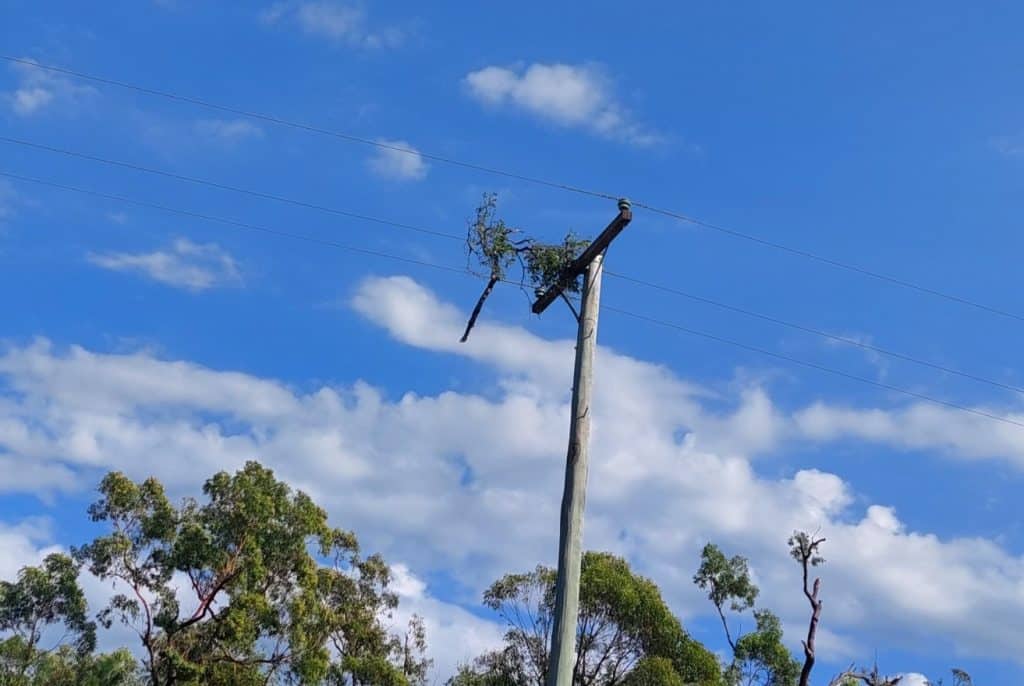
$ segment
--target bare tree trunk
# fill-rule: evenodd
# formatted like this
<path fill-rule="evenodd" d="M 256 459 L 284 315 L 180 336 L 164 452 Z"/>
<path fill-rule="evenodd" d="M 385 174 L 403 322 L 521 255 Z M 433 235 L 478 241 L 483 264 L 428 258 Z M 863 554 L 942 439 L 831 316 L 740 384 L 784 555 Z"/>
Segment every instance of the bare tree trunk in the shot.
<path fill-rule="evenodd" d="M 807 568 L 805 562 L 804 569 L 804 589 L 812 608 L 812 613 L 808 629 L 808 634 L 806 640 L 802 641 L 805 657 L 799 680 L 799 686 L 809 686 L 810 675 L 815 662 L 815 642 L 816 630 L 819 622 L 822 602 L 818 597 L 820 586 L 820 579 L 815 579 L 812 592 L 808 593 L 807 588 Z"/>
<path fill-rule="evenodd" d="M 791 552 L 801 565 L 802 570 L 803 592 L 811 607 L 812 611 L 806 639 L 802 641 L 805 657 L 798 684 L 802 686 L 809 686 L 811 672 L 815 663 L 815 638 L 823 603 L 819 597 L 820 587 L 820 578 L 815 578 L 812 588 L 809 584 L 810 567 L 819 565 L 824 560 L 818 556 L 818 548 L 825 542 L 824 538 L 816 539 L 812 536 L 798 532 L 790 542 L 796 542 Z"/>
<path fill-rule="evenodd" d="M 727 642 L 735 654 L 736 649 L 736 645 L 731 635 L 727 620 L 721 607 L 716 604 L 716 608 L 720 617 L 727 638 Z"/>

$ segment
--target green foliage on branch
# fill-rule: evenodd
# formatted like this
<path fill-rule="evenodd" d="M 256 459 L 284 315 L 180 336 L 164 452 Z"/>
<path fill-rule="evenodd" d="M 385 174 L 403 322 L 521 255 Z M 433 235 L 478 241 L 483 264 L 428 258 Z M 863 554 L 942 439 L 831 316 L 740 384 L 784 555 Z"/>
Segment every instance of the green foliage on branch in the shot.
<path fill-rule="evenodd" d="M 74 552 L 77 561 L 102 580 L 115 582 L 118 592 L 97 616 L 106 628 L 116 621 L 133 628 L 139 636 L 146 683 L 156 686 L 174 684 L 245 685 L 285 683 L 422 685 L 429 662 L 422 657 L 426 642 L 421 622 L 414 624 L 405 642 L 390 634 L 383 623 L 397 604 L 397 597 L 389 591 L 390 569 L 379 556 L 360 557 L 355 534 L 329 526 L 326 513 L 304 493 L 296 492 L 255 461 L 235 473 L 216 473 L 203 486 L 203 500 L 187 499 L 178 507 L 172 504 L 155 478 L 136 483 L 121 473 L 109 473 L 99 486 L 100 497 L 89 509 L 90 517 L 110 530 Z M 75 617 L 84 616 L 84 597 L 81 602 Z"/>
<path fill-rule="evenodd" d="M 623 686 L 685 686 L 683 679 L 675 670 L 671 661 L 663 657 L 650 657 L 642 659 L 632 671 L 623 680 Z"/>
<path fill-rule="evenodd" d="M 656 584 L 634 573 L 623 559 L 607 553 L 587 552 L 582 561 L 579 620 L 576 646 L 577 660 L 574 672 L 574 684 L 581 686 L 617 686 L 650 658 L 661 658 L 663 662 L 648 664 L 634 679 L 651 679 L 669 669 L 682 684 L 720 684 L 720 668 L 716 657 L 688 635 L 665 603 Z M 453 686 L 503 686 L 511 684 L 544 686 L 547 668 L 548 650 L 553 622 L 556 571 L 540 566 L 531 572 L 507 575 L 498 580 L 485 592 L 484 603 L 506 622 L 505 644 L 502 649 L 481 656 L 470 666 L 464 667 L 452 682 Z"/>
<path fill-rule="evenodd" d="M 708 543 L 702 551 L 700 566 L 693 580 L 696 585 L 706 591 L 721 620 L 727 640 L 733 651 L 733 659 L 725 671 L 725 682 L 732 686 L 795 686 L 802 668 L 783 643 L 783 632 L 778 617 L 768 610 L 761 609 L 753 611 L 757 630 L 734 639 L 726 614 L 726 609 L 736 613 L 741 613 L 753 608 L 760 591 L 752 581 L 747 560 L 740 556 L 727 557 L 715 544 Z"/>
<path fill-rule="evenodd" d="M 520 230 L 509 226 L 497 216 L 497 195 L 488 192 L 477 209 L 475 219 L 470 222 L 467 234 L 467 248 L 470 270 L 489 280 L 471 313 L 462 341 L 466 341 L 485 302 L 490 295 L 496 283 L 503 281 L 516 281 L 524 288 L 529 285 L 537 297 L 556 285 L 568 293 L 579 293 L 582 287 L 582 276 L 564 281 L 563 272 L 589 245 L 589 241 L 577 237 L 571 232 L 558 244 L 545 244 L 528 237 L 517 238 L 521 234 Z M 519 268 L 517 276 L 509 273 L 517 264 Z"/>
<path fill-rule="evenodd" d="M 11 684 L 31 683 L 46 666 L 43 659 L 49 652 L 41 644 L 44 632 L 51 627 L 68 637 L 67 652 L 77 656 L 89 655 L 96 646 L 96 624 L 88 620 L 86 599 L 77 581 L 79 567 L 70 556 L 55 553 L 47 556 L 39 566 L 31 566 L 21 569 L 15 582 L 0 581 L 0 633 L 7 635 L 0 645 L 0 683 Z"/>
<path fill-rule="evenodd" d="M 790 686 L 797 683 L 801 668 L 800 664 L 783 644 L 783 634 L 780 621 L 771 611 L 761 609 L 754 612 L 756 630 L 739 638 L 734 653 L 734 660 L 728 671 L 731 683 L 752 684 L 760 684 L 764 686 Z"/>
<path fill-rule="evenodd" d="M 71 645 L 60 645 L 53 649 L 37 649 L 29 651 L 28 668 L 22 671 L 16 667 L 26 654 L 26 646 L 20 638 L 12 637 L 0 643 L 0 683 L 4 686 L 142 686 L 144 682 L 137 662 L 131 652 L 123 648 L 111 653 L 97 655 L 81 653 Z"/>
<path fill-rule="evenodd" d="M 589 244 L 588 240 L 578 238 L 570 231 L 560 244 L 545 244 L 528 237 L 516 238 L 522 231 L 508 225 L 497 216 L 497 194 L 484 194 L 481 204 L 476 210 L 476 218 L 470 223 L 467 238 L 467 248 L 470 259 L 475 258 L 484 271 L 473 270 L 482 276 L 503 280 L 509 277 L 509 270 L 518 263 L 521 268 L 520 282 L 530 284 L 538 295 L 557 282 L 563 271 Z M 564 286 L 568 292 L 580 291 L 580 278 Z"/>

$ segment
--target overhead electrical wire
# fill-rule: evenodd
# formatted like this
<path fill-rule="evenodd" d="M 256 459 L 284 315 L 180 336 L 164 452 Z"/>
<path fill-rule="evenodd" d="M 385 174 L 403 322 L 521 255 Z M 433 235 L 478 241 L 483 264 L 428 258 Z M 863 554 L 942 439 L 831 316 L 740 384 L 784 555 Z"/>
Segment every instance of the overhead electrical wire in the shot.
<path fill-rule="evenodd" d="M 148 95 L 228 113 L 295 129 L 332 137 L 337 139 L 410 155 L 415 155 L 436 162 L 513 179 L 532 184 L 602 199 L 615 200 L 620 196 L 485 165 L 467 162 L 451 157 L 425 152 L 348 133 L 181 94 L 42 63 L 27 58 L 0 54 L 2 60 L 92 82 L 116 87 Z M 776 241 L 764 238 L 639 200 L 633 199 L 633 207 L 705 228 L 736 238 L 910 290 L 1006 318 L 1024 322 L 1024 315 L 968 298 L 917 283 L 908 279 L 887 274 Z"/>
<path fill-rule="evenodd" d="M 6 136 L 0 136 L 0 142 L 36 149 L 84 160 L 127 169 L 245 195 L 369 222 L 377 223 L 425 234 L 463 241 L 465 237 L 420 226 L 374 217 L 337 208 L 308 202 L 279 195 L 231 185 L 119 160 L 103 157 Z"/>
<path fill-rule="evenodd" d="M 340 208 L 313 203 L 284 196 L 232 185 L 220 182 L 129 162 L 103 157 L 6 136 L 0 136 L 0 142 L 8 143 L 88 161 L 127 169 L 212 188 L 301 207 L 317 211 L 463 242 L 466 237 L 426 226 L 400 222 Z M 1024 388 L 966 372 L 860 341 L 725 303 L 670 287 L 612 271 L 606 270 L 606 274 L 638 285 L 684 297 L 692 300 L 827 339 L 978 382 L 1014 392 L 1024 393 Z"/>
<path fill-rule="evenodd" d="M 815 328 L 694 294 L 671 287 L 605 269 L 604 274 L 634 284 L 679 296 L 714 307 L 806 333 L 839 343 L 900 360 L 930 368 L 939 371 L 1014 392 L 1024 394 L 1024 388 L 925 360 L 849 337 L 831 333 Z"/>
<path fill-rule="evenodd" d="M 1018 421 L 975 408 L 939 399 L 932 396 L 846 372 L 830 367 L 773 351 L 664 320 L 640 314 L 611 306 L 602 305 L 601 309 L 642 321 L 682 332 L 692 336 L 699 337 L 794 364 L 856 381 L 882 389 L 902 394 L 932 403 L 1024 428 L 1024 422 Z"/>
<path fill-rule="evenodd" d="M 20 181 L 59 189 L 93 197 L 129 204 L 205 221 L 224 224 L 243 229 L 345 250 L 352 252 L 399 261 L 411 264 L 463 274 L 468 273 L 465 268 L 451 267 L 356 246 L 328 239 L 285 231 L 241 221 L 173 207 L 166 205 L 93 190 L 4 171 L 0 171 L 0 176 Z"/>
<path fill-rule="evenodd" d="M 368 255 L 476 278 L 484 278 L 464 268 L 439 264 L 307 235 L 284 231 L 265 226 L 126 197 L 4 171 L 0 171 L 0 177 L 51 187 L 88 196 L 130 204 L 260 233 L 332 247 L 360 254 Z M 773 358 L 921 400 L 1017 427 L 1024 428 L 1023 422 L 893 385 L 880 382 L 833 368 L 664 320 L 603 304 L 602 309 L 621 315 Z M 515 281 L 502 280 L 519 286 Z"/>
<path fill-rule="evenodd" d="M 7 61 L 77 78 L 202 107 L 287 127 L 333 137 L 343 140 L 401 153 L 415 155 L 432 161 L 579 194 L 613 200 L 618 200 L 616 196 L 483 165 L 466 162 L 451 158 L 317 126 L 272 115 L 256 112 L 172 92 L 138 85 L 37 62 L 29 59 L 0 54 L 0 58 Z"/>
<path fill-rule="evenodd" d="M 695 218 L 670 210 L 654 207 L 641 202 L 633 202 L 633 206 L 719 232 L 733 237 L 752 242 L 784 252 L 905 288 L 967 306 L 996 315 L 1024 322 L 1024 316 L 998 307 L 985 304 L 963 297 L 918 284 L 903 278 L 893 276 L 834 259 L 806 250 L 794 247 Z"/>

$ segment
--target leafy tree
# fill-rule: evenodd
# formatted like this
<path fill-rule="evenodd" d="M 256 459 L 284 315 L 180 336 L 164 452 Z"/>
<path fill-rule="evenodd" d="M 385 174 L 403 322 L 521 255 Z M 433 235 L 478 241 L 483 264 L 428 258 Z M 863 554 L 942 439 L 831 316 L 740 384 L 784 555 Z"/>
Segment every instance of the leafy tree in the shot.
<path fill-rule="evenodd" d="M 140 686 L 144 683 L 139 672 L 139 665 L 129 650 L 123 648 L 111 653 L 96 655 L 83 655 L 76 653 L 69 645 L 63 645 L 39 659 L 32 681 L 26 682 L 31 686 Z"/>
<path fill-rule="evenodd" d="M 756 624 L 756 630 L 739 638 L 734 651 L 734 660 L 728 671 L 729 681 L 738 684 L 773 686 L 787 686 L 796 683 L 801 667 L 782 642 L 783 634 L 778 617 L 768 610 L 758 610 L 754 612 Z"/>
<path fill-rule="evenodd" d="M 427 649 L 425 624 L 422 617 L 414 614 L 410 620 L 403 639 L 394 638 L 394 650 L 403 675 L 410 686 L 426 686 L 428 673 L 433 664 L 432 660 L 426 657 Z"/>
<path fill-rule="evenodd" d="M 137 484 L 116 471 L 104 477 L 99 489 L 101 497 L 88 509 L 92 520 L 107 523 L 112 530 L 74 553 L 100 579 L 120 581 L 124 588 L 99 615 L 105 627 L 118 620 L 136 629 L 142 645 L 144 669 L 152 686 L 175 684 L 263 684 L 284 682 L 354 684 L 407 684 L 403 671 L 390 662 L 392 643 L 381 621 L 398 601 L 387 589 L 390 577 L 387 565 L 377 555 L 361 559 L 354 534 L 328 526 L 326 513 L 302 492 L 295 492 L 254 461 L 235 474 L 218 473 L 204 483 L 204 503 L 188 498 L 179 508 L 172 505 L 155 478 Z"/>
<path fill-rule="evenodd" d="M 623 686 L 685 686 L 682 678 L 675 670 L 671 661 L 663 657 L 649 657 L 641 660 L 631 672 L 623 680 Z"/>
<path fill-rule="evenodd" d="M 633 573 L 625 561 L 611 554 L 587 552 L 582 561 L 580 606 L 573 682 L 581 686 L 617 686 L 649 658 L 663 658 L 683 683 L 718 684 L 721 669 L 714 655 L 687 635 L 662 598 L 657 586 L 651 581 Z M 451 683 L 460 686 L 544 685 L 546 677 L 548 650 L 553 619 L 556 571 L 539 565 L 534 571 L 521 574 L 509 574 L 495 582 L 484 594 L 484 603 L 504 619 L 507 625 L 504 648 L 478 658 L 472 666 L 463 668 Z M 664 662 L 659 666 L 648 664 L 644 669 L 653 673 L 664 668 Z M 646 670 L 634 678 L 645 678 Z"/>
<path fill-rule="evenodd" d="M 730 630 L 725 608 L 737 613 L 752 609 L 760 591 L 751 579 L 747 560 L 740 556 L 727 557 L 715 544 L 708 543 L 702 551 L 700 567 L 694 577 L 695 584 L 706 591 L 720 618 L 729 644 L 733 652 L 733 659 L 724 675 L 726 683 L 736 686 L 796 686 L 800 667 L 783 643 L 783 634 L 778 617 L 769 611 L 761 609 L 754 612 L 756 628 L 753 632 L 734 638 Z"/>
<path fill-rule="evenodd" d="M 529 684 L 537 684 L 536 679 L 525 673 L 522 669 L 522 664 L 518 660 L 514 650 L 507 646 L 504 649 L 485 654 L 475 659 L 471 665 L 463 665 L 458 668 L 458 672 L 447 682 L 447 686 L 523 686 Z"/>
<path fill-rule="evenodd" d="M 730 647 L 735 651 L 736 643 L 731 633 L 725 613 L 726 606 L 737 614 L 753 607 L 759 591 L 750 578 L 748 563 L 746 558 L 736 555 L 729 559 L 714 543 L 707 543 L 702 551 L 700 566 L 693 580 L 696 585 L 707 592 L 720 617 Z"/>
<path fill-rule="evenodd" d="M 40 566 L 26 566 L 20 570 L 15 582 L 0 581 L 0 633 L 9 635 L 0 645 L 0 676 L 6 684 L 28 683 L 50 650 L 40 648 L 44 630 L 51 626 L 62 626 L 65 637 L 72 638 L 74 653 L 87 656 L 94 649 L 96 640 L 96 625 L 87 619 L 87 602 L 77 580 L 79 567 L 71 557 L 61 554 L 51 554 L 46 557 Z"/>

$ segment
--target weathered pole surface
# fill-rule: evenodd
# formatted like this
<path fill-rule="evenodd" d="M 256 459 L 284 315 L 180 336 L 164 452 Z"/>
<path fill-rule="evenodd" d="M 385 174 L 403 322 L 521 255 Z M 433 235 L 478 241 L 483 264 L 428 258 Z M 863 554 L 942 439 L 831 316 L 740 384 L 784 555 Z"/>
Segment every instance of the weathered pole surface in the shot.
<path fill-rule="evenodd" d="M 577 626 L 582 555 L 582 541 L 591 418 L 591 396 L 593 376 L 593 364 L 596 347 L 604 255 L 607 248 L 632 219 L 631 203 L 621 198 L 618 202 L 619 214 L 572 263 L 567 266 L 555 283 L 537 298 L 532 307 L 534 314 L 541 314 L 580 274 L 584 275 L 581 309 L 578 316 L 578 329 L 572 394 L 569 443 L 560 518 L 558 566 L 555 599 L 555 611 L 546 680 L 546 686 L 572 686 L 575 661 L 575 641 Z"/>
<path fill-rule="evenodd" d="M 570 433 L 560 519 L 559 553 L 552 641 L 547 678 L 547 686 L 571 686 L 573 679 L 582 551 L 583 518 L 585 506 L 585 494 L 588 471 L 589 441 L 591 422 L 591 396 L 603 267 L 603 254 L 597 253 L 590 262 L 585 273 L 577 339 L 571 408 Z"/>

